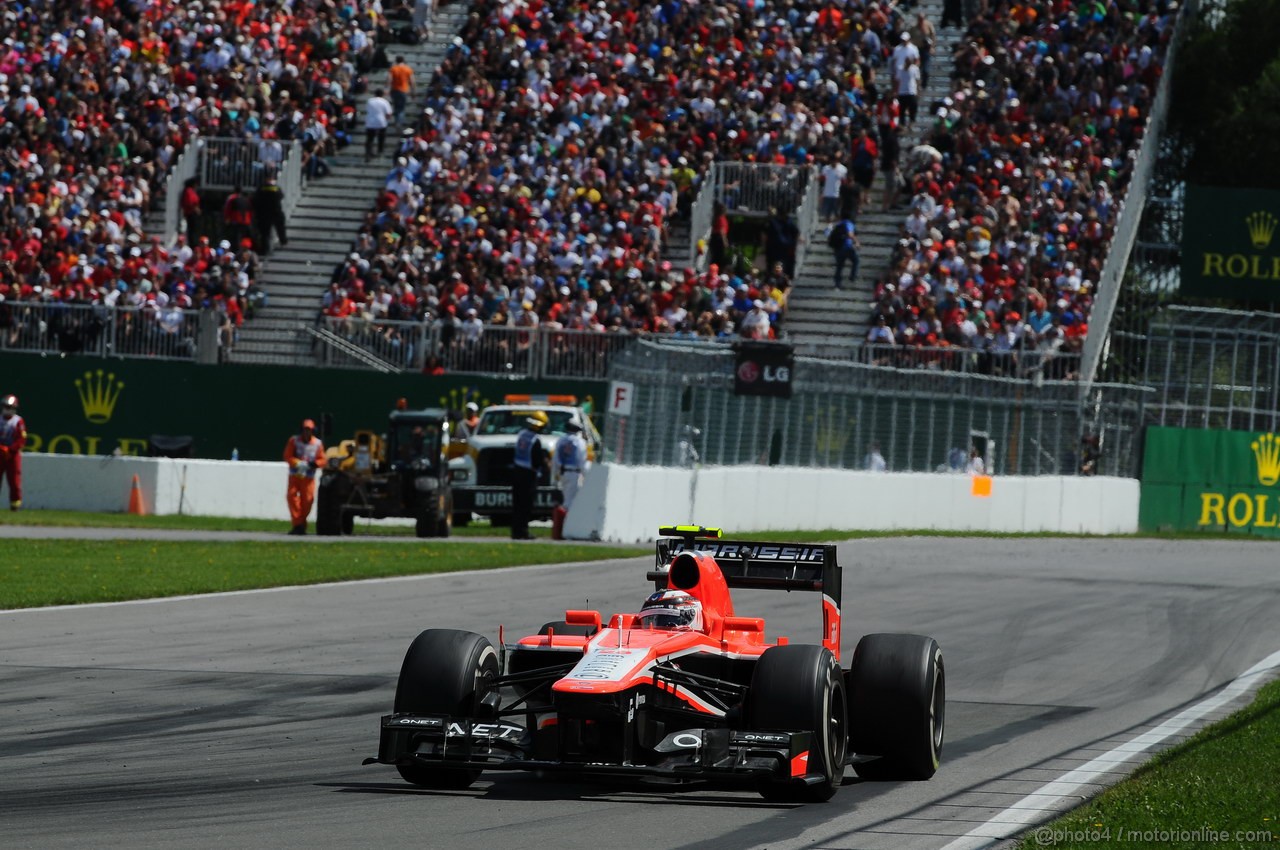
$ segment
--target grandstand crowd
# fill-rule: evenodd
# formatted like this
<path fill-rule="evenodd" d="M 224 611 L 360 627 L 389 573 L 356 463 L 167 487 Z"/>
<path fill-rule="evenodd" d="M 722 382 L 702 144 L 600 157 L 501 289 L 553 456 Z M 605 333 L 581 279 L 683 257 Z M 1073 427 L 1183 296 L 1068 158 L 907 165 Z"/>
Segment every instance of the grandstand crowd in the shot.
<path fill-rule="evenodd" d="M 915 103 L 895 100 L 902 72 L 892 47 L 921 32 L 893 3 L 801 0 L 614 2 L 480 0 L 402 128 L 395 166 L 323 297 L 322 314 L 339 323 L 401 319 L 433 323 L 465 336 L 491 325 L 673 334 L 695 338 L 782 338 L 791 279 L 785 264 L 730 264 L 719 217 L 706 249 L 712 261 L 693 271 L 662 259 L 673 219 L 687 216 L 702 177 L 716 160 L 850 166 L 865 137 L 892 146 Z M 386 32 L 389 2 L 354 0 L 336 3 L 122 2 L 71 12 L 65 4 L 40 0 L 5 10 L 0 25 L 0 184 L 0 296 L 10 301 L 44 300 L 220 311 L 229 342 L 262 261 L 251 245 L 197 237 L 172 249 L 145 233 L 143 219 L 168 168 L 195 134 L 303 141 L 317 162 L 361 122 L 352 97 Z M 1157 82 L 1177 5 L 1171 0 L 1135 2 L 980 3 L 953 58 L 924 55 L 924 68 L 952 77 L 950 97 L 918 106 L 925 139 L 906 153 L 903 174 L 909 210 L 891 267 L 877 282 L 867 338 L 896 363 L 911 348 L 1073 351 L 1085 337 L 1096 283 Z"/>
<path fill-rule="evenodd" d="M 378 0 L 348 0 L 339 4 L 125 0 L 77 5 L 53 0 L 8 5 L 0 16 L 0 245 L 0 320 L 8 345 L 32 329 L 26 324 L 43 313 L 14 305 L 23 302 L 132 306 L 149 312 L 129 321 L 144 349 L 151 336 L 164 340 L 163 316 L 204 306 L 218 311 L 225 343 L 241 322 L 260 263 L 252 246 L 190 234 L 190 243 L 169 247 L 145 230 L 145 218 L 168 171 L 194 136 L 239 137 L 254 145 L 294 139 L 305 141 L 309 157 L 320 156 L 353 121 L 352 85 L 371 60 L 378 34 L 387 25 Z M 187 221 L 197 221 L 199 194 L 182 200 Z"/>
<path fill-rule="evenodd" d="M 936 124 L 910 155 L 906 174 L 912 199 L 891 269 L 878 281 L 867 338 L 889 362 L 927 362 L 940 356 L 935 350 L 914 356 L 913 348 L 957 347 L 992 352 L 1079 353 L 1086 335 L 1096 287 L 1161 72 L 1161 64 L 1179 6 L 1170 0 L 1151 0 L 1129 10 L 1103 2 L 996 5 L 972 19 L 955 55 L 950 96 L 930 107 Z"/>

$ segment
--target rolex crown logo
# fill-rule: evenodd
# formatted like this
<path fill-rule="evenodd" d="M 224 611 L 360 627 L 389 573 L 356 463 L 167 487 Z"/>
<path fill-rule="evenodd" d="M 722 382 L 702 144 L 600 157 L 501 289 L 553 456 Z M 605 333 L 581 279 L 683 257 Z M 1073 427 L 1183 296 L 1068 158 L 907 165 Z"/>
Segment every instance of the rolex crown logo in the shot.
<path fill-rule="evenodd" d="M 1280 223 L 1275 216 L 1268 212 L 1262 211 L 1256 211 L 1246 216 L 1245 220 L 1253 247 L 1258 250 L 1264 250 L 1270 246 L 1277 224 Z"/>
<path fill-rule="evenodd" d="M 1280 439 L 1273 434 L 1267 433 L 1260 436 L 1250 444 L 1254 453 L 1257 465 L 1257 471 L 1259 482 L 1265 486 L 1271 486 L 1280 481 Z"/>
<path fill-rule="evenodd" d="M 95 372 L 86 372 L 83 379 L 78 379 L 74 382 L 77 389 L 84 413 L 89 422 L 96 424 L 103 424 L 109 421 L 125 383 L 116 380 L 114 373 L 104 374 L 103 369 Z"/>

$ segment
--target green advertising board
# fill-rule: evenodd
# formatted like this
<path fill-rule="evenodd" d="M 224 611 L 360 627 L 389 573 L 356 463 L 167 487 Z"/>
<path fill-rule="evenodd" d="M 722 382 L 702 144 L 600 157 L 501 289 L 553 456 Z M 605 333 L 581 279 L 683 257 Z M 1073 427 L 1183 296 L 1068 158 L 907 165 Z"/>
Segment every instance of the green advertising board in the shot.
<path fill-rule="evenodd" d="M 1233 300 L 1263 302 L 1280 302 L 1280 237 L 1280 192 L 1251 189 L 1223 189 L 1188 185 L 1187 189 L 1182 245 L 1181 289 L 1182 295 Z"/>
<path fill-rule="evenodd" d="M 17 394 L 29 432 L 28 451 L 91 455 L 146 455 L 151 435 L 193 436 L 195 457 L 229 459 L 234 449 L 244 460 L 277 460 L 301 419 L 330 417 L 330 443 L 349 436 L 358 428 L 381 430 L 398 399 L 404 398 L 410 408 L 443 407 L 459 411 L 470 400 L 482 405 L 501 402 L 506 394 L 571 394 L 588 403 L 603 399 L 608 383 L 588 380 L 542 381 L 447 375 L 387 374 L 348 370 L 244 365 L 196 365 L 182 362 L 7 354 L 0 356 L 0 392 Z"/>
<path fill-rule="evenodd" d="M 1152 427 L 1146 429 L 1138 526 L 1144 531 L 1179 530 L 1235 532 L 1280 537 L 1280 435 L 1256 432 Z"/>

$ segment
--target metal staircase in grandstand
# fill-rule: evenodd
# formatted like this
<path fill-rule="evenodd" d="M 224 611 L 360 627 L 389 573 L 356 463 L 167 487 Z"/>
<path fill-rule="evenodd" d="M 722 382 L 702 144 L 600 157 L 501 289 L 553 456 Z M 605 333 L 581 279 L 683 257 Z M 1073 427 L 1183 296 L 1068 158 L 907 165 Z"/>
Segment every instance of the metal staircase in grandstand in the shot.
<path fill-rule="evenodd" d="M 865 340 L 876 279 L 887 269 L 907 213 L 905 202 L 882 213 L 883 176 L 878 170 L 872 190 L 864 195 L 856 224 L 861 245 L 859 279 L 850 285 L 847 268 L 843 290 L 833 288 L 835 259 L 826 239 L 828 224 L 817 220 L 807 237 L 811 241 L 803 266 L 797 270 L 788 301 L 785 328 L 788 337 L 801 353 L 847 359 Z M 942 0 L 924 0 L 915 7 L 933 21 L 938 30 L 928 85 L 921 90 L 918 119 L 901 137 L 901 161 L 905 162 L 912 148 L 919 144 L 935 123 L 929 106 L 950 95 L 951 52 L 964 33 L 957 27 L 940 28 Z"/>
<path fill-rule="evenodd" d="M 397 127 L 389 128 L 385 153 L 370 162 L 364 162 L 363 127 L 365 102 L 375 87 L 384 86 L 385 70 L 368 74 L 370 91 L 357 97 L 356 126 L 350 146 L 328 160 L 332 170 L 328 176 L 306 183 L 305 192 L 288 223 L 289 245 L 276 245 L 266 263 L 260 280 L 269 303 L 241 328 L 235 345 L 225 358 L 237 363 L 308 365 L 315 362 L 311 350 L 314 340 L 301 329 L 314 323 L 325 287 L 334 268 L 349 251 L 354 237 L 387 177 L 400 138 Z M 388 59 L 402 55 L 414 71 L 419 92 L 423 91 L 445 54 L 447 47 L 466 21 L 469 7 L 462 3 L 446 5 L 436 11 L 430 38 L 417 45 L 387 44 Z"/>

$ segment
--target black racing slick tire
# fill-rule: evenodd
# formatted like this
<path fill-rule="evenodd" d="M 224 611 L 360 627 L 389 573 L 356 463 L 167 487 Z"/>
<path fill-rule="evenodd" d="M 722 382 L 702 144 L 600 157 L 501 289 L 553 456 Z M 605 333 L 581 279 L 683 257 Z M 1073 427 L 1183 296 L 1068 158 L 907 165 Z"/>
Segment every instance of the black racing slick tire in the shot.
<path fill-rule="evenodd" d="M 424 714 L 440 714 L 458 717 L 480 717 L 492 713 L 482 700 L 492 691 L 499 674 L 499 657 L 488 639 L 474 633 L 455 630 L 434 629 L 421 632 L 406 653 L 399 676 L 394 703 L 395 713 Z M 433 788 L 466 788 L 479 777 L 481 770 L 444 767 L 436 764 L 416 763 L 397 765 L 398 770 L 404 779 L 416 785 Z"/>
<path fill-rule="evenodd" d="M 847 704 L 843 673 L 831 652 L 824 647 L 809 645 L 787 645 L 769 648 L 761 655 L 753 674 L 746 702 L 746 718 L 750 728 L 763 731 L 812 732 L 813 740 L 808 756 L 807 772 L 824 776 L 819 784 L 805 784 L 795 779 L 767 781 L 758 788 L 765 799 L 793 802 L 821 802 L 829 800 L 842 784 L 847 750 Z"/>
<path fill-rule="evenodd" d="M 339 491 L 339 486 L 336 482 L 326 481 L 322 479 L 318 488 L 316 524 L 316 533 L 320 536 L 337 536 L 343 533 L 343 522 L 342 495 Z"/>
<path fill-rule="evenodd" d="M 437 519 L 437 524 L 436 535 L 441 538 L 450 538 L 454 520 L 454 515 L 452 509 L 452 500 L 450 496 L 445 503 L 443 508 Z"/>
<path fill-rule="evenodd" d="M 428 507 L 421 507 L 418 512 L 415 519 L 415 535 L 419 538 L 424 538 L 436 536 L 438 529 L 438 517 L 434 510 Z"/>
<path fill-rule="evenodd" d="M 938 768 L 945 734 L 945 668 L 940 647 L 934 639 L 925 636 L 905 634 L 871 634 L 863 637 L 856 647 L 849 673 L 851 746 L 857 754 L 879 756 L 876 760 L 855 763 L 854 768 L 859 777 L 867 779 L 922 780 L 931 778 Z"/>

